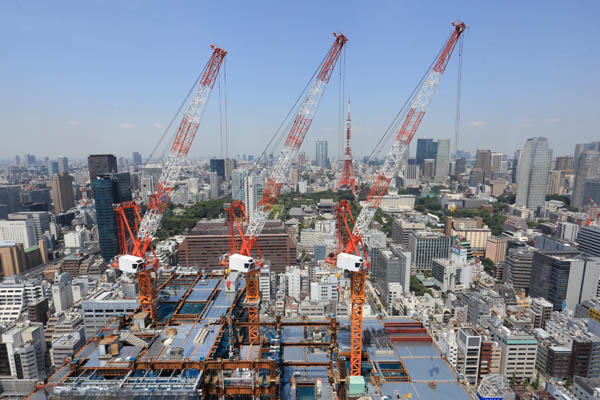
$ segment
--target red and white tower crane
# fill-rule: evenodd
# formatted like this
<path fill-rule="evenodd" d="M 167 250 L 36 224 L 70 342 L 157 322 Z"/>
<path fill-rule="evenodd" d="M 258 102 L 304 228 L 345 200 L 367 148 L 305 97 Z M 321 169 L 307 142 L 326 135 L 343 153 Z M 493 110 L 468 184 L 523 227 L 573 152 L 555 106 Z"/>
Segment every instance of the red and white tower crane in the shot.
<path fill-rule="evenodd" d="M 336 259 L 337 268 L 351 274 L 351 297 L 352 301 L 351 318 L 351 335 L 350 374 L 354 376 L 361 375 L 362 349 L 362 311 L 365 298 L 365 278 L 369 263 L 362 240 L 370 225 L 383 197 L 387 192 L 388 187 L 391 181 L 398 172 L 402 159 L 421 122 L 441 77 L 444 72 L 455 47 L 466 27 L 464 23 L 453 23 L 454 28 L 451 36 L 444 46 L 427 73 L 421 85 L 409 101 L 410 105 L 383 165 L 380 169 L 376 180 L 356 221 L 353 220 L 348 208 L 341 205 L 338 208 L 338 228 L 346 230 L 345 234 L 338 233 L 338 238 L 343 238 L 347 241 L 341 245 L 337 245 L 345 250 L 337 254 Z M 355 222 L 350 233 L 350 221 Z M 360 256 L 363 251 L 364 258 Z"/>
<path fill-rule="evenodd" d="M 251 254 L 256 245 L 257 240 L 263 229 L 270 213 L 283 185 L 290 181 L 289 176 L 292 164 L 310 127 L 331 76 L 347 38 L 342 34 L 334 33 L 335 40 L 322 62 L 306 95 L 298 110 L 281 152 L 269 172 L 262 196 L 246 228 L 245 234 L 241 235 L 241 243 L 239 253 L 229 255 L 228 260 L 229 269 L 244 273 L 246 277 L 245 307 L 248 311 L 248 320 L 251 324 L 249 331 L 249 342 L 253 344 L 259 342 L 259 303 L 260 299 L 259 284 L 259 275 L 262 261 L 252 259 Z"/>
<path fill-rule="evenodd" d="M 142 310 L 149 313 L 153 320 L 156 316 L 156 297 L 154 279 L 158 265 L 158 260 L 152 247 L 151 242 L 157 230 L 179 174 L 182 161 L 186 158 L 196 134 L 222 63 L 227 52 L 221 48 L 211 45 L 213 52 L 201 75 L 169 150 L 167 158 L 160 177 L 143 218 L 141 218 L 137 205 L 131 201 L 116 210 L 119 219 L 120 233 L 120 239 L 122 255 L 114 260 L 113 266 L 122 271 L 136 274 L 138 280 L 139 300 Z M 126 215 L 126 209 L 133 209 L 135 217 L 135 226 L 131 227 Z M 126 241 L 126 234 L 133 239 Z"/>
<path fill-rule="evenodd" d="M 350 105 L 350 99 L 348 102 L 348 115 L 346 123 L 346 145 L 344 153 L 344 162 L 342 172 L 334 191 L 341 189 L 352 191 L 353 194 L 356 195 L 356 191 L 357 185 L 352 161 L 351 138 L 351 128 Z"/>

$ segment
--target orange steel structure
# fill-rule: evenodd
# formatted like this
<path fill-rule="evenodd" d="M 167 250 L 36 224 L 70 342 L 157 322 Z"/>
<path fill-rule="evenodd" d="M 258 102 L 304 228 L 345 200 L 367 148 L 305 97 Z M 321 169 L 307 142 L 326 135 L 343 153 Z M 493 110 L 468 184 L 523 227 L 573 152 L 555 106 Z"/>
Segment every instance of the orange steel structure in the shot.
<path fill-rule="evenodd" d="M 121 255 L 131 255 L 145 260 L 145 268 L 137 273 L 139 300 L 142 310 L 149 313 L 152 319 L 156 319 L 156 291 L 154 279 L 158 266 L 158 260 L 151 243 L 170 198 L 176 180 L 178 176 L 180 161 L 186 157 L 195 137 L 209 97 L 219 72 L 222 63 L 227 52 L 221 48 L 211 45 L 213 52 L 198 81 L 196 90 L 187 108 L 171 145 L 169 154 L 160 177 L 143 218 L 141 216 L 136 202 L 128 202 L 116 208 L 116 213 L 119 236 L 119 242 Z M 134 220 L 132 227 L 127 218 L 128 210 L 133 210 Z M 113 267 L 119 269 L 119 262 L 117 258 L 113 263 Z"/>

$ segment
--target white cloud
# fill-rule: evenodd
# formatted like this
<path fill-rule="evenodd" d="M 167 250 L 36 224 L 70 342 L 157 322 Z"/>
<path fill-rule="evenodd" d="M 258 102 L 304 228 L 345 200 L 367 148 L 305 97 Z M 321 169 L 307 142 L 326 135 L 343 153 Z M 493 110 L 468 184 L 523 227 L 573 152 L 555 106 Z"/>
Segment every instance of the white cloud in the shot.
<path fill-rule="evenodd" d="M 124 129 L 131 129 L 137 127 L 134 124 L 125 122 L 126 123 L 123 123 L 119 124 L 119 128 Z"/>
<path fill-rule="evenodd" d="M 75 120 L 71 120 L 66 122 L 66 125 L 70 126 L 75 127 L 80 125 L 80 121 Z"/>
<path fill-rule="evenodd" d="M 550 118 L 545 118 L 544 121 L 545 124 L 556 124 L 560 122 L 561 121 L 560 118 L 556 117 L 548 117 Z"/>
<path fill-rule="evenodd" d="M 469 122 L 467 126 L 472 127 L 478 127 L 485 126 L 487 124 L 486 121 L 476 121 L 478 120 Z"/>
<path fill-rule="evenodd" d="M 151 125 L 153 125 L 153 127 L 161 129 L 165 127 L 164 126 L 161 122 L 155 122 Z"/>

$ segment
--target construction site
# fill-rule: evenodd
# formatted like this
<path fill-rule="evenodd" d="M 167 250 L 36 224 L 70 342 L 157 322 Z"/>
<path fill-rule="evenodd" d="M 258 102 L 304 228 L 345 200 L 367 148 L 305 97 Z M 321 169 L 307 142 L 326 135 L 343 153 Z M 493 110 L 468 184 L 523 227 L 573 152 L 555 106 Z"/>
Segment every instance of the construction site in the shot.
<path fill-rule="evenodd" d="M 370 259 L 363 239 L 392 180 L 399 172 L 401 161 L 422 120 L 454 50 L 466 28 L 465 23 L 453 23 L 450 35 L 380 143 L 388 153 L 358 216 L 353 216 L 347 201 L 337 204 L 337 251 L 327 257 L 327 264 L 349 283 L 339 288 L 340 297 L 347 298 L 352 307 L 347 318 L 330 315 L 306 318 L 291 318 L 261 314 L 259 282 L 261 269 L 267 261 L 260 251 L 259 240 L 279 194 L 288 181 L 290 169 L 306 136 L 347 39 L 342 33 L 334 33 L 334 42 L 320 63 L 286 132 L 281 153 L 268 168 L 264 190 L 252 217 L 248 218 L 243 202 L 233 201 L 225 209 L 230 240 L 229 248 L 220 260 L 223 270 L 207 273 L 201 268 L 179 268 L 165 277 L 159 273 L 158 260 L 153 250 L 153 241 L 176 181 L 181 163 L 186 157 L 198 130 L 205 109 L 227 51 L 213 46 L 213 52 L 202 73 L 169 147 L 160 179 L 144 214 L 135 202 L 124 203 L 115 210 L 119 223 L 119 255 L 111 264 L 116 270 L 136 277 L 140 306 L 135 312 L 112 321 L 35 389 L 28 399 L 117 398 L 182 398 L 223 399 L 233 398 L 335 399 L 358 398 L 386 399 L 470 399 L 471 395 L 432 341 L 425 326 L 417 320 L 400 317 L 363 317 L 365 282 L 369 274 Z M 337 189 L 355 192 L 348 115 L 347 147 L 342 175 Z"/>

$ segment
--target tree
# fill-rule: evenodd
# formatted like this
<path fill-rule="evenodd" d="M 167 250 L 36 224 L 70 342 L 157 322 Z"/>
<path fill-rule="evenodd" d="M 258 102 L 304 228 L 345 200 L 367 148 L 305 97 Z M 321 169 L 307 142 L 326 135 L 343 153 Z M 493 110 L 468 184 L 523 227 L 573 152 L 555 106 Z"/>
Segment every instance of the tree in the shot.
<path fill-rule="evenodd" d="M 532 385 L 535 390 L 537 390 L 539 386 L 540 380 L 539 371 L 536 376 L 536 378 L 533 383 Z"/>
<path fill-rule="evenodd" d="M 484 267 L 485 272 L 493 276 L 494 272 L 495 264 L 491 259 L 485 257 L 480 259 Z"/>

